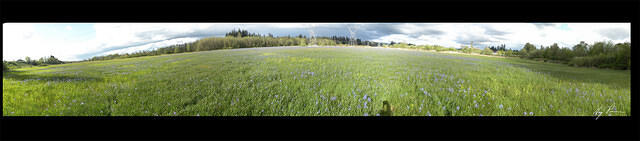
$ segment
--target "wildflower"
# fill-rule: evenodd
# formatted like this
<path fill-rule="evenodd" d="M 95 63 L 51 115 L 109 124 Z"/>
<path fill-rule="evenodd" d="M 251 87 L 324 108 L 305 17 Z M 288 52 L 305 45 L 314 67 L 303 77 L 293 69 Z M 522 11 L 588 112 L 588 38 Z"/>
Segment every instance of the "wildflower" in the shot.
<path fill-rule="evenodd" d="M 525 117 L 527 114 L 525 111 L 524 113 Z"/>
<path fill-rule="evenodd" d="M 364 116 L 368 116 L 368 113 L 364 113 Z"/>
<path fill-rule="evenodd" d="M 379 112 L 378 114 L 377 112 L 376 116 L 380 116 Z"/>
<path fill-rule="evenodd" d="M 499 108 L 502 109 L 503 107 L 502 103 L 501 105 L 500 103 Z"/>
<path fill-rule="evenodd" d="M 334 96 L 332 97 L 331 98 L 332 101 L 336 100 L 336 97 Z"/>
<path fill-rule="evenodd" d="M 172 104 L 168 103 L 169 106 Z"/>
<path fill-rule="evenodd" d="M 455 108 L 458 110 L 460 110 L 460 107 L 458 106 Z"/>
<path fill-rule="evenodd" d="M 533 116 L 534 113 L 532 112 L 530 112 L 529 115 Z"/>
<path fill-rule="evenodd" d="M 484 116 L 481 114 L 479 114 L 479 116 Z"/>
<path fill-rule="evenodd" d="M 200 116 L 199 113 L 195 116 Z"/>
<path fill-rule="evenodd" d="M 478 104 L 476 102 L 475 107 L 476 108 L 478 108 Z"/>
<path fill-rule="evenodd" d="M 446 110 L 446 107 L 444 105 L 442 109 L 445 110 Z"/>
<path fill-rule="evenodd" d="M 173 112 L 174 115 L 176 115 L 176 112 Z"/>
<path fill-rule="evenodd" d="M 83 103 L 85 102 L 81 102 L 81 105 L 85 104 Z"/>

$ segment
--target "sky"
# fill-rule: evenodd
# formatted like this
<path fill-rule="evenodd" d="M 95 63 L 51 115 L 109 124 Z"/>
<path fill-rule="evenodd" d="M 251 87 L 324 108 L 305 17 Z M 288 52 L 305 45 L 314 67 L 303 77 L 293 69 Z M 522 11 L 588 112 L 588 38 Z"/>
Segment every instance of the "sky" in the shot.
<path fill-rule="evenodd" d="M 52 55 L 64 61 L 77 61 L 86 59 L 96 56 L 117 53 L 129 53 L 144 50 L 150 50 L 175 44 L 192 42 L 202 38 L 215 36 L 222 37 L 225 33 L 235 29 L 245 29 L 252 33 L 266 34 L 270 33 L 276 36 L 295 36 L 301 34 L 309 36 L 312 31 L 317 36 L 350 36 L 352 31 L 356 38 L 379 42 L 403 42 L 421 45 L 427 44 L 458 48 L 473 41 L 475 47 L 482 48 L 486 46 L 505 44 L 507 48 L 520 49 L 527 42 L 538 46 L 542 45 L 547 46 L 557 42 L 560 47 L 571 47 L 581 41 L 589 43 L 600 41 L 611 41 L 615 43 L 630 42 L 630 23 L 3 23 L 3 60 L 13 60 L 22 59 L 27 56 L 37 58 Z"/>

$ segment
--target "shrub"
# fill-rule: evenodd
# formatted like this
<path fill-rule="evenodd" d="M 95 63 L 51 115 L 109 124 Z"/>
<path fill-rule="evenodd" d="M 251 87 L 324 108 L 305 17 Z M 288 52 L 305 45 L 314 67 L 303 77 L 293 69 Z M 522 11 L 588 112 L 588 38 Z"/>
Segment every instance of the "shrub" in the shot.
<path fill-rule="evenodd" d="M 7 65 L 7 62 L 5 61 L 3 61 L 3 72 L 6 71 L 10 70 L 9 69 Z"/>
<path fill-rule="evenodd" d="M 493 53 L 493 52 L 490 48 L 486 47 L 481 51 L 481 54 L 488 55 L 492 55 Z"/>

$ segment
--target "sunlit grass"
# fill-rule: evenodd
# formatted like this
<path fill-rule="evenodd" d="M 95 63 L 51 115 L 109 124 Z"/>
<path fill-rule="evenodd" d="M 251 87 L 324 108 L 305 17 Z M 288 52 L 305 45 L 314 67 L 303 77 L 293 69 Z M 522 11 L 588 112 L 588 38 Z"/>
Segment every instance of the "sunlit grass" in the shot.
<path fill-rule="evenodd" d="M 570 67 L 565 65 L 539 62 L 514 58 L 500 58 L 378 48 L 306 48 L 286 47 L 282 48 L 262 48 L 222 50 L 77 63 L 18 69 L 13 72 L 3 74 L 3 116 L 10 116 L 214 116 L 236 116 L 240 115 L 267 116 L 373 116 L 381 113 L 383 101 L 389 101 L 394 116 L 528 116 L 535 116 L 591 116 L 600 108 L 606 109 L 613 105 L 618 112 L 611 114 L 628 116 L 630 111 L 630 71 Z"/>

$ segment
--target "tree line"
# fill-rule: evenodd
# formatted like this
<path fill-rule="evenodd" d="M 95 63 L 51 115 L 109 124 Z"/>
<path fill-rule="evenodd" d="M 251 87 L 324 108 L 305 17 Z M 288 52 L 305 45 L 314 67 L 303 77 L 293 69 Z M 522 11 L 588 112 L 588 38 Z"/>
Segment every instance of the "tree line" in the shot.
<path fill-rule="evenodd" d="M 179 44 L 158 48 L 154 50 L 145 50 L 132 53 L 116 54 L 112 54 L 100 56 L 96 56 L 84 61 L 111 60 L 109 59 L 127 58 L 145 56 L 150 56 L 166 54 L 170 54 L 188 52 L 206 51 L 210 50 L 239 48 L 262 47 L 293 46 L 306 46 L 310 45 L 329 46 L 345 45 L 352 41 L 356 42 L 359 45 L 384 45 L 380 43 L 368 41 L 363 41 L 360 39 L 352 39 L 345 37 L 331 36 L 333 37 L 317 37 L 313 39 L 300 34 L 300 35 L 292 37 L 291 36 L 275 37 L 271 34 L 261 35 L 262 34 L 251 33 L 246 30 L 233 30 L 225 34 L 225 37 L 213 37 L 205 38 L 189 43 Z"/>
<path fill-rule="evenodd" d="M 570 48 L 566 47 L 562 48 L 555 43 L 550 46 L 541 46 L 537 48 L 533 45 L 529 43 L 525 44 L 522 50 L 522 54 L 520 57 L 524 58 L 554 62 L 568 64 L 573 66 L 590 67 L 621 69 L 630 69 L 631 44 L 628 42 L 614 44 L 610 41 L 606 41 L 596 42 L 592 44 L 588 44 L 583 41 Z"/>
<path fill-rule="evenodd" d="M 3 61 L 3 71 L 9 70 L 11 68 L 16 68 L 28 66 L 42 66 L 58 64 L 62 64 L 66 63 L 62 61 L 51 55 L 52 56 L 48 56 L 42 57 L 36 60 L 29 57 L 28 56 L 23 59 L 19 59 L 15 61 Z"/>
<path fill-rule="evenodd" d="M 48 57 L 42 57 L 37 60 L 31 58 L 27 56 L 24 60 L 20 59 L 19 59 L 14 62 L 8 62 L 8 64 L 19 63 L 31 65 L 38 66 L 38 65 L 43 66 L 57 64 L 63 64 L 66 62 L 61 61 L 52 55 Z"/>
<path fill-rule="evenodd" d="M 418 49 L 442 51 L 446 50 L 472 54 L 495 55 L 499 56 L 520 57 L 524 59 L 528 59 L 556 63 L 560 63 L 578 67 L 591 67 L 617 69 L 630 69 L 631 44 L 628 42 L 614 44 L 610 41 L 606 41 L 596 42 L 592 44 L 588 44 L 583 41 L 572 47 L 561 47 L 556 43 L 549 46 L 543 46 L 537 47 L 530 43 L 526 43 L 523 48 L 519 50 L 509 49 L 503 44 L 495 46 L 487 46 L 482 49 L 474 48 L 473 44 L 466 46 L 462 46 L 458 49 L 439 46 L 425 45 L 413 45 L 405 43 L 394 43 L 384 47 Z"/>

